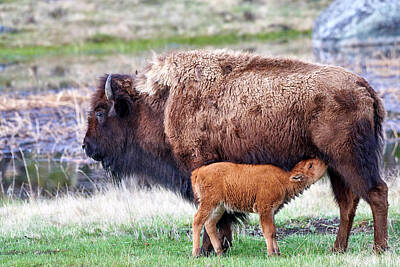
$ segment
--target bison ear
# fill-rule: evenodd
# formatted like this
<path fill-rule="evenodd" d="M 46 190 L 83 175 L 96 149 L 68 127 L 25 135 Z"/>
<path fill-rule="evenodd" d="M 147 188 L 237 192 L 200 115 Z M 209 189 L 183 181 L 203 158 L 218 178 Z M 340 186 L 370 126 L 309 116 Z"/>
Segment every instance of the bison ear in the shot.
<path fill-rule="evenodd" d="M 118 99 L 115 101 L 114 108 L 116 113 L 118 117 L 123 118 L 129 115 L 130 111 L 130 103 L 125 99 Z"/>
<path fill-rule="evenodd" d="M 298 175 L 294 175 L 290 177 L 291 180 L 295 182 L 300 182 L 304 180 L 305 180 L 306 176 L 302 174 L 296 174 Z"/>

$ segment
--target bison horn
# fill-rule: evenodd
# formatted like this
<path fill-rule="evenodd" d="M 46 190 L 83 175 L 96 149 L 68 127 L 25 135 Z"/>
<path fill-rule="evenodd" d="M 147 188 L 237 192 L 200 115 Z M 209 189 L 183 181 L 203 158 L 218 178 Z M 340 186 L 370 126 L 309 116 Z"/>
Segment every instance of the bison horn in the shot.
<path fill-rule="evenodd" d="M 109 74 L 106 81 L 105 88 L 105 93 L 107 100 L 111 100 L 113 97 L 112 89 L 111 86 L 111 82 L 112 74 Z"/>

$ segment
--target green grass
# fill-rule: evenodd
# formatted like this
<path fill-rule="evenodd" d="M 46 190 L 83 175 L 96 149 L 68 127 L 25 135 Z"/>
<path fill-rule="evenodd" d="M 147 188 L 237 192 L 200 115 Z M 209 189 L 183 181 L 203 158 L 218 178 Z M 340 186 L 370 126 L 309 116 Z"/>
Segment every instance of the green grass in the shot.
<path fill-rule="evenodd" d="M 194 46 L 199 47 L 203 47 L 208 45 L 219 46 L 251 41 L 284 41 L 296 39 L 303 37 L 311 37 L 311 31 L 306 31 L 286 30 L 273 32 L 253 34 L 246 34 L 242 35 L 233 33 L 224 35 L 210 35 L 189 37 L 181 36 L 163 38 L 128 40 L 124 40 L 108 35 L 97 35 L 80 44 L 71 44 L 56 46 L 46 46 L 0 47 L 0 62 L 17 62 L 31 60 L 38 57 L 49 56 L 68 56 L 80 54 L 91 55 L 101 55 L 115 53 L 133 53 L 146 51 L 150 49 L 156 49 L 164 47 Z"/>
<path fill-rule="evenodd" d="M 191 251 L 190 229 L 188 224 L 183 223 L 177 225 L 175 229 L 171 229 L 171 225 L 157 222 L 150 227 L 144 227 L 137 225 L 121 227 L 114 229 L 102 229 L 95 226 L 87 227 L 51 227 L 47 226 L 31 234 L 0 236 L 0 264 L 5 266 L 14 265 L 20 266 L 33 265 L 86 265 L 117 266 L 124 265 L 157 266 L 205 266 L 209 264 L 219 266 L 336 266 L 341 265 L 394 266 L 400 263 L 399 248 L 400 224 L 397 220 L 390 231 L 392 251 L 381 255 L 376 255 L 371 252 L 372 234 L 353 234 L 350 239 L 349 250 L 346 254 L 330 254 L 330 248 L 334 240 L 334 235 L 323 235 L 319 234 L 307 235 L 291 235 L 278 240 L 282 255 L 278 257 L 267 257 L 266 252 L 266 245 L 262 237 L 244 236 L 236 232 L 233 246 L 224 257 L 211 256 L 193 259 L 190 255 Z"/>
<path fill-rule="evenodd" d="M 330 250 L 336 236 L 332 234 L 327 234 L 338 227 L 338 215 L 339 211 L 330 194 L 330 189 L 327 182 L 321 181 L 283 208 L 275 217 L 278 236 L 278 243 L 282 256 L 269 258 L 266 254 L 267 247 L 260 233 L 258 216 L 251 215 L 247 224 L 236 226 L 234 233 L 233 247 L 222 258 L 217 256 L 194 258 L 190 257 L 192 246 L 191 222 L 195 211 L 194 207 L 171 192 L 164 190 L 143 191 L 110 185 L 106 190 L 97 192 L 90 196 L 75 194 L 69 194 L 51 199 L 33 198 L 26 201 L 4 201 L 0 207 L 0 266 L 52 266 L 56 265 L 67 266 L 196 266 L 395 266 L 400 266 L 400 207 L 399 203 L 400 187 L 398 182 L 390 184 L 389 199 L 389 244 L 391 251 L 378 256 L 372 252 L 373 240 L 372 215 L 368 204 L 362 201 L 359 206 L 353 228 L 354 233 L 350 236 L 348 252 L 341 254 L 332 254 Z"/>

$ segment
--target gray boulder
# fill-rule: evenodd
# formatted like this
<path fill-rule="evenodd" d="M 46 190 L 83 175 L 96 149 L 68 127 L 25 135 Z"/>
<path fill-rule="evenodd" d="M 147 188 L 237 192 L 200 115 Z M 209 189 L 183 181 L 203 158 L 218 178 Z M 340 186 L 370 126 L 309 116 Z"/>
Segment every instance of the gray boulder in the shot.
<path fill-rule="evenodd" d="M 382 44 L 392 44 L 400 42 L 400 0 L 336 0 L 315 20 L 312 37 L 314 47 L 350 46 Z"/>
<path fill-rule="evenodd" d="M 317 62 L 342 66 L 364 77 L 376 91 L 380 91 L 385 104 L 385 108 L 389 111 L 387 121 L 394 121 L 396 125 L 400 125 L 400 115 L 399 92 L 393 88 L 399 89 L 400 77 L 397 64 L 400 53 L 400 0 L 336 0 L 315 20 L 313 31 L 313 53 Z"/>

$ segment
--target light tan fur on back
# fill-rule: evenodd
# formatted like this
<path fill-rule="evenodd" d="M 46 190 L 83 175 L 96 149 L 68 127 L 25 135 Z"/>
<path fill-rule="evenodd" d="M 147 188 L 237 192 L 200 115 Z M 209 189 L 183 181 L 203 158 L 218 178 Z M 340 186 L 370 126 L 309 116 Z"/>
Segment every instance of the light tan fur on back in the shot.
<path fill-rule="evenodd" d="M 321 178 L 325 172 L 327 167 L 321 160 L 315 159 L 300 161 L 291 171 L 287 172 L 279 168 L 272 165 L 255 165 L 237 164 L 226 162 L 216 163 L 198 168 L 192 172 L 192 186 L 194 193 L 196 202 L 200 203 L 199 208 L 194 218 L 193 227 L 193 256 L 199 255 L 199 242 L 201 229 L 204 223 L 214 248 L 219 255 L 222 251 L 221 244 L 218 238 L 216 230 L 216 224 L 226 209 L 245 212 L 255 212 L 259 214 L 262 228 L 268 247 L 268 255 L 279 254 L 279 250 L 276 241 L 276 232 L 273 220 L 274 213 L 286 202 L 301 192 L 306 188 Z"/>

